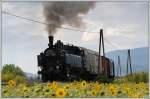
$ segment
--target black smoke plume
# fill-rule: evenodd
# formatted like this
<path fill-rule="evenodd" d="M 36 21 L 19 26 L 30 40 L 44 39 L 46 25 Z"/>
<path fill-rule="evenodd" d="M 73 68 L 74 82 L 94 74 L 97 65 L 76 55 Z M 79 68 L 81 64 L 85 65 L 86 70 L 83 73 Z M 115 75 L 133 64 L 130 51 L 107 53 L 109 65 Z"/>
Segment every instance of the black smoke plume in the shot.
<path fill-rule="evenodd" d="M 42 4 L 44 5 L 44 14 L 46 18 L 46 23 L 48 23 L 47 28 L 47 29 L 49 33 L 49 35 L 52 35 L 57 32 L 57 29 L 61 28 L 61 26 L 65 24 L 72 25 L 78 28 L 84 27 L 84 21 L 83 23 L 82 18 L 81 16 L 89 12 L 90 9 L 94 8 L 94 6 L 95 2 L 89 1 L 61 1 L 53 2 L 55 1 L 51 2 L 53 1 Z"/>

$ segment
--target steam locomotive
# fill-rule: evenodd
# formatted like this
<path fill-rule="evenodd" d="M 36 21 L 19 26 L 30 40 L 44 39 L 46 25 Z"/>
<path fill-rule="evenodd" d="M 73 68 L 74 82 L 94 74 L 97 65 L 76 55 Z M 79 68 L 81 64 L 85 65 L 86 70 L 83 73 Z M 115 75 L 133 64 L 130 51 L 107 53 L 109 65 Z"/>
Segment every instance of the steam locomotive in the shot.
<path fill-rule="evenodd" d="M 99 55 L 98 53 L 85 48 L 71 45 L 64 45 L 59 39 L 54 45 L 53 42 L 53 36 L 49 36 L 49 42 L 48 46 L 49 46 L 45 51 L 40 53 L 40 55 L 37 55 L 38 65 L 39 68 L 40 66 L 40 70 L 38 72 L 39 75 L 41 75 L 41 78 L 43 82 L 52 81 L 69 81 L 82 79 L 87 80 L 94 80 L 98 74 L 101 74 L 106 76 L 109 78 L 113 78 L 114 76 L 114 62 L 110 59 L 106 57 L 102 56 L 101 57 L 102 63 L 101 61 L 102 66 L 101 64 L 102 67 L 97 67 L 99 66 L 98 63 Z"/>

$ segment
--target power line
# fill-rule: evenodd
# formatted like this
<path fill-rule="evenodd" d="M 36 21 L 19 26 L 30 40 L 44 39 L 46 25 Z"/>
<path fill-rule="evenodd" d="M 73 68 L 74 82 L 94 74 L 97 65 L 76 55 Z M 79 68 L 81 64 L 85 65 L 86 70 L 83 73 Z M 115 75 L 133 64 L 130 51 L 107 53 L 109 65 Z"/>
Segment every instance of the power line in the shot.
<path fill-rule="evenodd" d="M 115 44 L 111 42 L 107 39 L 105 37 L 104 41 L 105 39 L 106 43 L 113 47 L 116 47 L 114 48 L 119 49 L 119 47 L 115 45 Z"/>
<path fill-rule="evenodd" d="M 24 17 L 13 14 L 5 11 L 2 11 L 2 13 L 6 13 L 5 14 L 17 17 L 23 19 L 34 22 L 46 25 L 50 25 L 50 24 L 43 22 L 31 19 Z M 61 27 L 61 28 L 69 30 L 77 31 L 82 32 L 86 32 L 95 33 L 99 33 L 97 32 L 86 31 L 82 30 L 76 29 L 64 27 Z M 71 27 L 73 27 L 72 25 Z M 75 28 L 75 27 L 74 26 L 74 28 Z"/>
<path fill-rule="evenodd" d="M 46 22 L 38 21 L 38 20 L 33 20 L 34 19 L 27 18 L 22 16 L 19 16 L 15 14 L 13 14 L 9 12 L 6 12 L 6 11 L 2 11 L 2 13 L 6 14 L 11 16 L 18 17 L 18 18 L 24 19 L 24 20 L 27 20 L 32 22 L 39 23 L 39 24 L 43 24 L 43 25 L 50 25 L 48 23 L 45 23 Z M 100 32 L 84 31 L 84 30 L 79 30 L 79 29 L 72 29 L 76 27 L 71 26 L 72 28 L 67 28 L 67 27 L 60 27 L 67 30 L 72 30 L 72 31 L 79 31 L 79 32 L 99 33 Z M 104 39 L 106 41 L 107 44 L 111 45 L 111 46 L 116 48 L 119 49 L 117 46 L 108 40 L 106 38 Z M 70 26 L 70 25 L 69 25 Z"/>

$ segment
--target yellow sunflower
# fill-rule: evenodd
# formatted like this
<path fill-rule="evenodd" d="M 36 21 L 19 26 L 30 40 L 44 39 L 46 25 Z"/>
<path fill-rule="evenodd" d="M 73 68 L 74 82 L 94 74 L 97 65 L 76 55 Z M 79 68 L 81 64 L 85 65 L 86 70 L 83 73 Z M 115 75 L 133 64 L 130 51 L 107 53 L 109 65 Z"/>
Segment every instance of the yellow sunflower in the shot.
<path fill-rule="evenodd" d="M 97 94 L 96 90 L 92 90 L 91 92 L 91 96 L 96 96 Z"/>
<path fill-rule="evenodd" d="M 4 92 L 4 97 L 8 97 L 10 95 L 7 91 L 5 94 Z"/>
<path fill-rule="evenodd" d="M 9 95 L 9 94 L 8 90 L 4 89 L 6 90 L 3 90 L 3 93 L 4 97 L 10 96 Z"/>
<path fill-rule="evenodd" d="M 86 85 L 86 81 L 82 81 L 81 84 L 82 87 L 85 87 Z"/>
<path fill-rule="evenodd" d="M 101 96 L 105 96 L 105 92 L 102 91 L 100 94 Z"/>
<path fill-rule="evenodd" d="M 53 81 L 52 83 L 53 85 L 57 85 L 56 81 Z"/>
<path fill-rule="evenodd" d="M 47 84 L 48 88 L 52 88 L 53 86 L 53 84 L 49 83 Z"/>
<path fill-rule="evenodd" d="M 65 85 L 64 88 L 64 89 L 68 90 L 70 86 L 69 85 Z"/>
<path fill-rule="evenodd" d="M 54 89 L 58 86 L 57 85 L 56 81 L 54 81 L 52 82 L 52 86 Z"/>
<path fill-rule="evenodd" d="M 23 86 L 22 90 L 23 88 L 23 92 L 29 92 L 29 88 L 25 86 Z"/>
<path fill-rule="evenodd" d="M 9 79 L 8 84 L 10 87 L 15 87 L 16 86 L 16 82 L 14 80 L 10 80 Z"/>
<path fill-rule="evenodd" d="M 112 96 L 116 96 L 117 94 L 117 92 L 115 90 L 111 92 Z"/>
<path fill-rule="evenodd" d="M 60 88 L 56 90 L 56 96 L 59 97 L 65 97 L 66 95 L 66 93 L 64 89 L 62 88 Z"/>
<path fill-rule="evenodd" d="M 50 97 L 55 97 L 57 95 L 53 93 L 54 94 L 50 94 Z"/>
<path fill-rule="evenodd" d="M 102 88 L 101 87 L 100 85 L 95 85 L 95 87 L 94 87 L 96 91 L 98 91 Z"/>
<path fill-rule="evenodd" d="M 109 85 L 109 89 L 111 92 L 115 90 L 115 87 L 111 85 L 110 87 Z"/>

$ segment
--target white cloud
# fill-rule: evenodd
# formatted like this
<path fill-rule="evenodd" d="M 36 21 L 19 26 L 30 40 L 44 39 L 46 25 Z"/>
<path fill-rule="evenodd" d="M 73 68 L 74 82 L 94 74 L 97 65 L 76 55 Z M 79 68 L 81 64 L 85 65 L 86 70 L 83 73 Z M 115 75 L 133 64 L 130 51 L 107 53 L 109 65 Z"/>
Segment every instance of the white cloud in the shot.
<path fill-rule="evenodd" d="M 98 34 L 99 33 L 92 33 L 84 32 L 82 38 L 83 41 L 88 42 L 86 41 L 91 42 L 93 41 L 97 38 Z"/>

